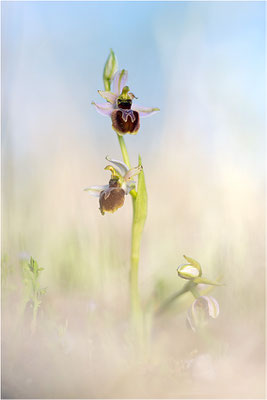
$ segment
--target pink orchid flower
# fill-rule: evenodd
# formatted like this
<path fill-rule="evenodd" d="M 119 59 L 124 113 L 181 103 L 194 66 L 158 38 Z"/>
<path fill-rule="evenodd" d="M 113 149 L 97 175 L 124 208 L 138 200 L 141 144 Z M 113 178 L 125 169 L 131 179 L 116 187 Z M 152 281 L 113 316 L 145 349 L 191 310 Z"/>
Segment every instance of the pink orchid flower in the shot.
<path fill-rule="evenodd" d="M 98 104 L 92 102 L 95 106 L 98 112 L 104 115 L 111 117 L 113 129 L 120 135 L 123 135 L 128 133 L 135 135 L 138 131 L 140 127 L 140 117 L 147 117 L 159 111 L 159 108 L 150 108 L 138 106 L 132 103 L 135 98 L 134 94 L 129 92 L 129 87 L 125 85 L 127 84 L 128 73 L 126 70 L 116 71 L 113 80 L 113 91 L 103 91 L 99 90 L 98 92 L 108 103 Z"/>

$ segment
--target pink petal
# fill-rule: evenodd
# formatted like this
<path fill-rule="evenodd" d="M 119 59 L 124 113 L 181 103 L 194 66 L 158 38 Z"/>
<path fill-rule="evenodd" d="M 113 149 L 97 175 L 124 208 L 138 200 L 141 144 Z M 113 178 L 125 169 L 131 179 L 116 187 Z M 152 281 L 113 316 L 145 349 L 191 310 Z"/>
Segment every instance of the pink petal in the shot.
<path fill-rule="evenodd" d="M 127 172 L 125 176 L 124 177 L 124 178 L 126 181 L 133 177 L 134 176 L 138 175 L 142 170 L 143 168 L 142 166 L 138 166 L 138 167 L 133 168 Z"/>
<path fill-rule="evenodd" d="M 211 296 L 201 296 L 207 301 L 209 312 L 209 316 L 213 318 L 217 318 L 219 314 L 220 309 L 219 308 L 219 304 L 215 298 Z"/>
<path fill-rule="evenodd" d="M 141 117 L 145 117 L 150 116 L 154 114 L 159 111 L 160 111 L 159 108 L 155 108 L 143 107 L 135 105 L 133 105 L 132 108 L 132 110 L 134 110 L 138 112 Z"/>
<path fill-rule="evenodd" d="M 128 77 L 128 72 L 125 70 L 120 70 L 122 71 L 117 71 L 114 77 L 113 84 L 113 91 L 117 96 L 121 94 L 123 88 L 126 84 Z"/>
<path fill-rule="evenodd" d="M 111 116 L 111 114 L 114 109 L 112 105 L 113 104 L 107 103 L 101 104 L 97 104 L 94 102 L 91 103 L 96 107 L 96 109 L 100 114 L 108 116 Z"/>

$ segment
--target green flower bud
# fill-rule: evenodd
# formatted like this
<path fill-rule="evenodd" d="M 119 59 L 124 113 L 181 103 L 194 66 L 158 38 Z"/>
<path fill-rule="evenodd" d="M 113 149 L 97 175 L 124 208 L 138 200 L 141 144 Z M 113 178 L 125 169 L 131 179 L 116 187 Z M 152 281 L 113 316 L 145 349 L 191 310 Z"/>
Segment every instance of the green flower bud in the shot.
<path fill-rule="evenodd" d="M 194 279 L 199 277 L 200 276 L 200 272 L 199 269 L 194 266 L 190 264 L 181 264 L 177 269 L 178 274 L 181 278 L 190 280 L 194 280 Z"/>
<path fill-rule="evenodd" d="M 118 69 L 118 63 L 115 54 L 111 48 L 110 53 L 105 64 L 103 74 L 103 78 L 104 86 L 106 91 L 110 91 L 112 81 L 114 76 Z"/>
<path fill-rule="evenodd" d="M 187 262 L 193 266 L 198 269 L 199 273 L 199 277 L 200 276 L 202 275 L 202 271 L 200 263 L 195 260 L 192 258 L 184 255 L 183 257 L 185 258 Z"/>

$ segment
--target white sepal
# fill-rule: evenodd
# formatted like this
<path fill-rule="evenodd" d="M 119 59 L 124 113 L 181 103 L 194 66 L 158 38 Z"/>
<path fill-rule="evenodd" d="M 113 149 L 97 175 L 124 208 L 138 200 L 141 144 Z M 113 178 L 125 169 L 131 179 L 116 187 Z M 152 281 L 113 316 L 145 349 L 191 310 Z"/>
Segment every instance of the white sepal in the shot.
<path fill-rule="evenodd" d="M 134 104 L 133 106 L 132 104 L 132 110 L 137 111 L 141 117 L 147 117 L 152 115 L 161 110 L 158 109 L 160 108 L 155 108 L 145 107 L 139 106 Z"/>
<path fill-rule="evenodd" d="M 106 160 L 113 163 L 115 165 L 119 168 L 120 168 L 121 172 L 120 170 L 122 176 L 126 175 L 129 170 L 129 169 L 125 163 L 121 161 L 113 159 L 112 159 L 108 156 L 106 156 Z"/>
<path fill-rule="evenodd" d="M 92 186 L 84 189 L 84 191 L 88 191 L 90 195 L 94 196 L 95 197 L 99 197 L 99 196 L 102 191 L 107 189 L 108 187 L 109 189 L 109 185 L 102 185 L 100 186 Z"/>

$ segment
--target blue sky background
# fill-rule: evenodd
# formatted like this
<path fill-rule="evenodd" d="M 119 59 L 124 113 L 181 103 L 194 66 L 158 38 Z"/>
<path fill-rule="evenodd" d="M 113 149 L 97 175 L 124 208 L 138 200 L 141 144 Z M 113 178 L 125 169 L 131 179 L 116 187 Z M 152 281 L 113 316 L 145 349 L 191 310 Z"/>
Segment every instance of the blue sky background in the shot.
<path fill-rule="evenodd" d="M 113 48 L 118 58 L 120 67 L 129 70 L 129 86 L 138 98 L 138 105 L 160 107 L 161 113 L 143 121 L 137 137 L 126 137 L 132 152 L 153 152 L 157 155 L 163 151 L 163 147 L 173 149 L 177 146 L 195 145 L 202 152 L 210 156 L 218 153 L 224 158 L 232 152 L 232 162 L 236 156 L 242 163 L 262 168 L 264 135 L 265 45 L 265 4 L 261 2 L 2 2 L 2 57 L 3 143 L 13 154 L 14 159 L 44 152 L 59 151 L 62 140 L 79 140 L 82 147 L 87 146 L 100 155 L 117 149 L 116 137 L 111 130 L 108 119 L 100 116 L 90 104 L 92 100 L 102 102 L 97 90 L 102 88 L 102 71 L 109 49 Z M 65 130 L 65 139 L 56 132 L 59 127 Z"/>

